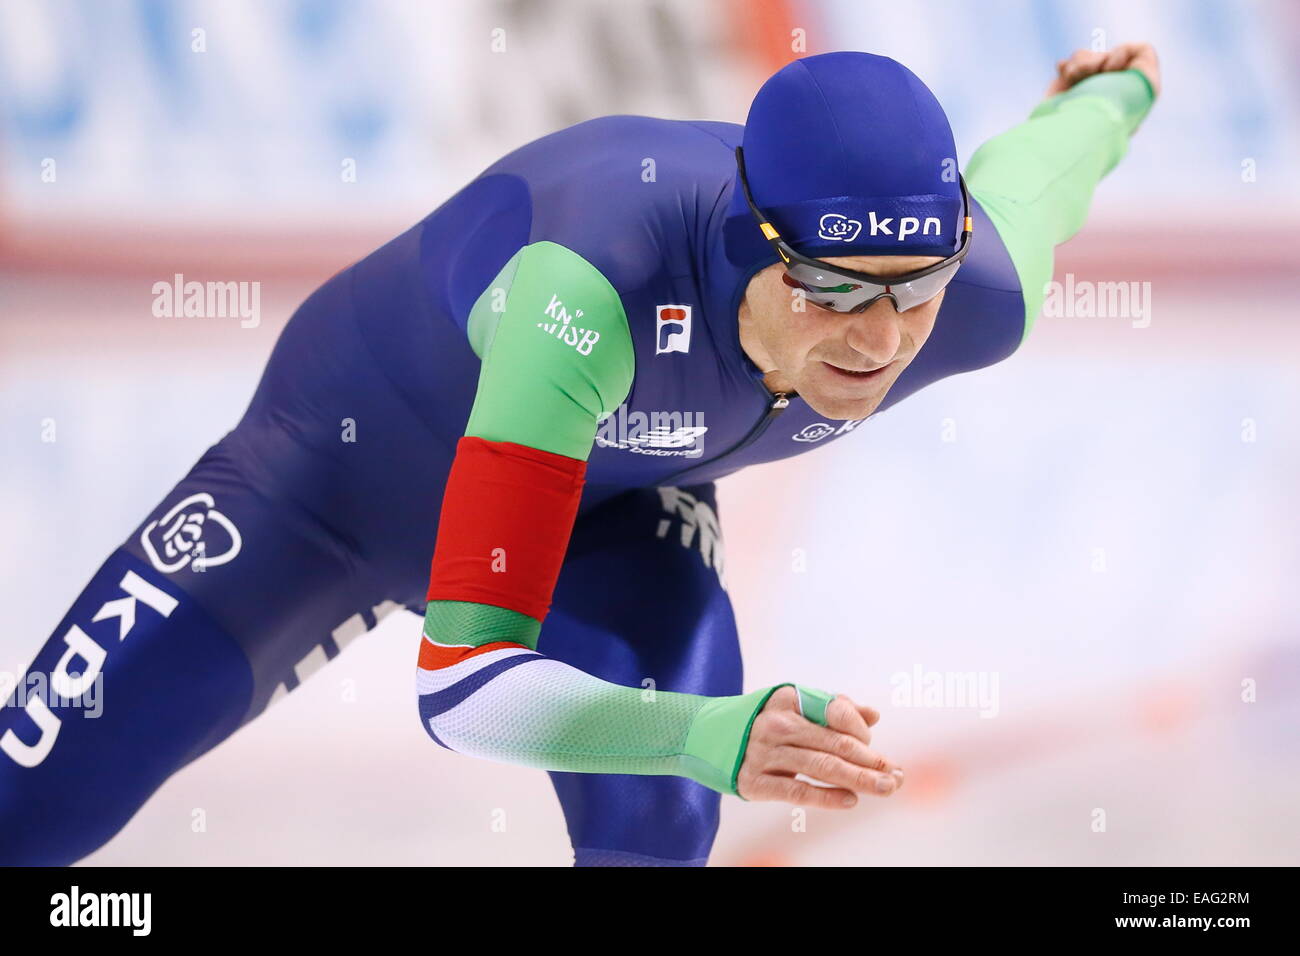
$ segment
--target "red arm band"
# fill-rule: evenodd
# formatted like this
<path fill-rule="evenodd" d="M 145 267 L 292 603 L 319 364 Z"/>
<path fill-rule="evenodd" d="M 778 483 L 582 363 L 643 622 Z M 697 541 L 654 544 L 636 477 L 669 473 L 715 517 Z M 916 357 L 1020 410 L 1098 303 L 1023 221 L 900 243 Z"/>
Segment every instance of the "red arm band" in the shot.
<path fill-rule="evenodd" d="M 542 621 L 547 612 L 576 517 L 587 462 L 513 443 L 466 436 L 459 439 L 443 498 L 427 599 L 432 600 L 467 601 L 505 607 Z"/>

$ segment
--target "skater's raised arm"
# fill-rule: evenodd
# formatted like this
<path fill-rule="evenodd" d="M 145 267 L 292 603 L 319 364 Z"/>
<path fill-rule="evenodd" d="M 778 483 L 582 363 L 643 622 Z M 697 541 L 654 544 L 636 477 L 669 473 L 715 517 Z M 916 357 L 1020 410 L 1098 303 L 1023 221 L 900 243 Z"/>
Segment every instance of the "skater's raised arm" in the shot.
<path fill-rule="evenodd" d="M 1129 139 L 1153 105 L 1160 83 L 1155 51 L 1146 44 L 1126 44 L 1104 52 L 1080 51 L 1058 64 L 1058 76 L 1047 89 L 1047 98 L 1034 109 L 1029 119 L 983 144 L 972 157 L 965 172 L 970 191 L 987 213 L 1011 257 L 1021 283 L 1026 307 L 1026 335 L 1043 302 L 1045 285 L 1052 277 L 1054 247 L 1072 237 L 1083 226 L 1095 187 L 1125 154 Z"/>

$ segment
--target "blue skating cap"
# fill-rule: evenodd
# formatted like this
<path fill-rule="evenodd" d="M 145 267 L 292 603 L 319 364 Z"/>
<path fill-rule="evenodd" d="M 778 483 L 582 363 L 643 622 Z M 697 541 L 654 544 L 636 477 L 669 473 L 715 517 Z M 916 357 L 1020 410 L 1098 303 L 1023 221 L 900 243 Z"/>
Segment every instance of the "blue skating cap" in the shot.
<path fill-rule="evenodd" d="M 910 70 L 891 58 L 859 52 L 838 52 L 796 59 L 762 85 L 751 105 L 742 140 L 747 175 L 755 203 L 788 243 L 805 255 L 816 257 L 859 255 L 950 255 L 957 250 L 961 231 L 962 201 L 956 174 L 956 151 L 949 122 L 934 95 Z M 728 259 L 741 268 L 778 258 L 749 211 L 738 174 L 723 236 Z"/>

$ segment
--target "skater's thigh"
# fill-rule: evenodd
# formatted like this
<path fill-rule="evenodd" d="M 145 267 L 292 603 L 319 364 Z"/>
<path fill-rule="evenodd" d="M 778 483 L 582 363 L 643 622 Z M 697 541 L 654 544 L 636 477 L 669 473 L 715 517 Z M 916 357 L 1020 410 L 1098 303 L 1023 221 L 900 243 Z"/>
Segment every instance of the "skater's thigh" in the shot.
<path fill-rule="evenodd" d="M 392 610 L 421 603 L 448 457 L 360 348 L 339 362 L 319 351 L 322 331 L 338 332 L 334 347 L 347 351 L 351 316 L 333 310 L 332 293 L 323 289 L 300 309 L 278 345 L 254 404 L 238 427 L 213 447 L 140 523 L 93 577 L 22 677 L 0 719 L 0 831 L 6 834 L 4 859 L 22 862 L 71 862 L 108 840 L 167 777 L 289 692 Z"/>

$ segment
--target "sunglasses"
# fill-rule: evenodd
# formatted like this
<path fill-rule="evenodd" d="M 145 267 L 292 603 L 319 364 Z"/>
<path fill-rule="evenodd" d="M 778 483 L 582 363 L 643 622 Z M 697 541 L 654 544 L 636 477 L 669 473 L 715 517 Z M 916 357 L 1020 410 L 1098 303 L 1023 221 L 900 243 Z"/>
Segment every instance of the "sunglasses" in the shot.
<path fill-rule="evenodd" d="M 885 296 L 893 301 L 896 311 L 903 312 L 929 301 L 939 294 L 951 280 L 969 251 L 973 232 L 969 201 L 964 178 L 959 175 L 964 211 L 961 241 L 957 252 L 942 261 L 913 272 L 891 276 L 879 276 L 835 266 L 821 260 L 801 255 L 782 239 L 776 229 L 766 220 L 753 199 L 746 175 L 742 148 L 736 147 L 736 157 L 740 179 L 748 205 L 763 234 L 774 247 L 785 266 L 783 281 L 789 286 L 802 291 L 807 301 L 827 310 L 843 313 L 858 313 Z"/>

